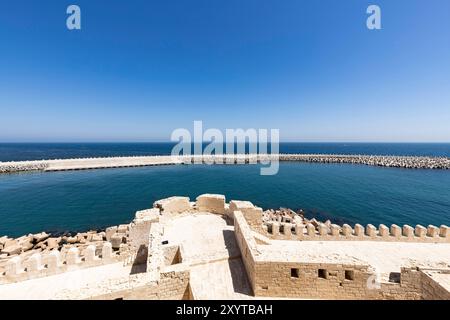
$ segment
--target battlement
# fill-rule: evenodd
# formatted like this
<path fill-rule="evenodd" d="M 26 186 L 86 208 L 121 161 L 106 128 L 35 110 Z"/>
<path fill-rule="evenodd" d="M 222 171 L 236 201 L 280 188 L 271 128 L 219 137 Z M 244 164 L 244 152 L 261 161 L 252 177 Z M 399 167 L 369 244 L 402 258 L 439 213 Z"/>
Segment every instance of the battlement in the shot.
<path fill-rule="evenodd" d="M 414 228 L 408 225 L 401 227 L 395 224 L 391 224 L 390 228 L 383 224 L 379 224 L 378 228 L 371 224 L 364 226 L 360 224 L 356 224 L 353 228 L 347 224 L 340 226 L 336 224 L 330 224 L 318 223 L 316 226 L 311 223 L 306 223 L 280 222 L 279 219 L 275 221 L 265 221 L 263 226 L 264 234 L 270 238 L 284 240 L 325 241 L 394 241 L 411 242 L 450 243 L 450 228 L 444 224 L 439 227 L 429 225 L 426 229 L 424 226 L 418 225 Z"/>
<path fill-rule="evenodd" d="M 93 267 L 111 263 L 118 262 L 118 258 L 113 253 L 111 243 L 105 242 L 101 248 L 97 249 L 95 245 L 90 245 L 80 254 L 79 248 L 71 247 L 63 257 L 58 250 L 53 250 L 46 254 L 35 253 L 25 261 L 19 255 L 12 258 L 7 262 L 4 274 L 0 276 L 0 284 L 27 280 L 54 275 L 83 268 Z"/>

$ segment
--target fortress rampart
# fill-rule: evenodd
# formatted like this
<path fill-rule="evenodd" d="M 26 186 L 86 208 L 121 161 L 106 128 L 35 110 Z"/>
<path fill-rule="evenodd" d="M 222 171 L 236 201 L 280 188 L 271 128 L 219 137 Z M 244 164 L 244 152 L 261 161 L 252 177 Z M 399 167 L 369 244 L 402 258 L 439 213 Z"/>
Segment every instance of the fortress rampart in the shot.
<path fill-rule="evenodd" d="M 383 224 L 379 224 L 378 228 L 371 224 L 364 226 L 357 223 L 353 228 L 347 224 L 340 226 L 336 224 L 332 224 L 328 226 L 324 223 L 320 223 L 316 226 L 310 223 L 304 224 L 300 223 L 280 222 L 278 220 L 265 222 L 263 229 L 265 235 L 272 239 L 287 240 L 322 241 L 390 241 L 442 243 L 450 243 L 450 228 L 444 224 L 439 227 L 431 225 L 425 228 L 424 226 L 418 225 L 414 227 L 407 225 L 400 226 L 393 224 L 389 227 Z"/>
<path fill-rule="evenodd" d="M 236 154 L 232 155 L 208 155 L 210 156 L 197 155 L 169 156 L 171 155 L 149 156 L 114 157 L 96 158 L 84 158 L 22 161 L 0 162 L 0 173 L 6 173 L 39 171 L 48 172 L 53 171 L 80 170 L 110 168 L 139 167 L 144 166 L 167 165 L 200 163 L 211 164 L 246 164 L 267 163 L 271 161 L 291 161 L 315 163 L 335 163 L 358 164 L 374 166 L 391 167 L 413 169 L 450 169 L 450 158 L 446 157 L 402 156 L 355 155 L 308 154 Z"/>
<path fill-rule="evenodd" d="M 214 276 L 217 265 L 235 266 L 236 260 L 242 264 L 240 275 L 249 286 L 249 294 L 258 297 L 266 297 L 330 299 L 449 299 L 450 262 L 448 234 L 448 227 L 386 227 L 337 225 L 308 220 L 288 209 L 274 214 L 273 210 L 264 211 L 248 201 L 234 200 L 227 202 L 225 196 L 216 194 L 204 194 L 198 196 L 192 203 L 188 197 L 171 197 L 155 201 L 152 208 L 136 212 L 131 224 L 108 228 L 105 233 L 106 242 L 98 242 L 102 246 L 88 245 L 81 251 L 76 247 L 71 247 L 63 253 L 56 249 L 35 253 L 25 261 L 20 254 L 9 258 L 4 271 L 0 276 L 0 285 L 22 285 L 46 277 L 57 277 L 76 272 L 89 272 L 103 276 L 106 270 L 112 270 L 109 277 L 94 284 L 56 291 L 51 297 L 58 299 L 195 299 L 203 296 L 203 290 L 213 290 L 214 284 L 203 284 L 207 277 Z M 200 221 L 208 221 L 199 228 L 189 229 L 188 242 L 168 241 L 186 239 L 179 235 L 185 224 L 168 231 L 186 218 L 192 218 L 191 228 Z M 216 238 L 223 236 L 225 248 L 211 249 Z M 130 254 L 124 255 L 118 254 L 124 246 L 124 237 Z M 225 226 L 218 230 L 212 221 L 226 221 Z M 191 240 L 201 247 L 199 254 L 192 245 Z M 233 239 L 224 239 L 231 233 Z M 194 269 L 197 276 L 191 276 Z"/>
<path fill-rule="evenodd" d="M 331 299 L 450 299 L 450 292 L 435 281 L 430 274 L 450 274 L 450 269 L 431 269 L 415 267 L 402 267 L 397 281 L 391 282 L 381 278 L 371 266 L 364 262 L 341 256 L 337 263 L 328 257 L 292 257 L 289 253 L 282 250 L 270 251 L 270 243 L 258 245 L 248 224 L 240 211 L 234 211 L 236 238 L 242 253 L 242 257 L 253 292 L 256 296 Z"/>
<path fill-rule="evenodd" d="M 120 261 L 118 257 L 113 254 L 111 243 L 104 243 L 100 251 L 94 245 L 90 245 L 83 251 L 81 255 L 79 249 L 75 247 L 69 249 L 63 258 L 61 254 L 58 250 L 53 250 L 45 254 L 35 253 L 27 259 L 25 264 L 20 256 L 16 256 L 12 258 L 7 262 L 4 275 L 0 275 L 0 284 L 4 283 L 15 282 L 49 276 L 70 271 L 112 263 Z"/>

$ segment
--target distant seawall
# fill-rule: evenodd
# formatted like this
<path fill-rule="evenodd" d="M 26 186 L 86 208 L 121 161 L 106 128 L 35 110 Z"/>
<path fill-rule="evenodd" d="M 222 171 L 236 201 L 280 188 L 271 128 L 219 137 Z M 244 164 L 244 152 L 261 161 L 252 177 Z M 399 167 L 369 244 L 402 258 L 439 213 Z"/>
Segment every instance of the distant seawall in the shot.
<path fill-rule="evenodd" d="M 280 161 L 292 161 L 316 163 L 335 163 L 358 164 L 387 167 L 414 169 L 438 169 L 445 170 L 450 169 L 450 158 L 444 157 L 397 156 L 355 155 L 306 154 L 282 154 L 278 155 L 262 154 L 242 154 L 238 155 L 187 156 L 146 156 L 124 157 L 92 158 L 66 159 L 44 160 L 9 162 L 0 162 L 0 173 L 28 172 L 39 171 L 43 172 L 54 171 L 79 170 L 109 168 L 115 168 L 183 164 L 198 163 L 235 164 L 256 163 L 264 161 L 276 160 L 278 156 Z"/>

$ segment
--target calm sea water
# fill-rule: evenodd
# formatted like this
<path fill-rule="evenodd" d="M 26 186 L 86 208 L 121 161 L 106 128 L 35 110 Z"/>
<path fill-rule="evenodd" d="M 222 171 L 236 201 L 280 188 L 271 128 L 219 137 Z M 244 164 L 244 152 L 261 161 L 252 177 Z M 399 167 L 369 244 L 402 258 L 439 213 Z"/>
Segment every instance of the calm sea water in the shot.
<path fill-rule="evenodd" d="M 25 173 L 0 176 L 0 235 L 18 236 L 32 232 L 47 231 L 78 231 L 129 222 L 137 210 L 151 207 L 154 200 L 173 195 L 184 195 L 193 198 L 203 193 L 224 193 L 228 199 L 250 200 L 265 209 L 283 207 L 306 210 L 308 216 L 331 220 L 338 223 L 387 224 L 450 224 L 450 171 L 412 170 L 372 167 L 359 165 L 335 164 L 281 163 L 279 173 L 274 176 L 259 176 L 259 165 L 228 166 L 224 165 L 187 165 L 43 173 Z M 83 146 L 78 144 L 24 145 L 0 145 L 2 159 L 64 158 L 62 157 L 139 154 L 161 154 L 170 151 L 171 145 L 162 143 L 152 147 L 148 144 L 88 144 Z M 286 144 L 281 147 L 286 152 L 381 154 L 448 155 L 449 145 L 437 144 Z"/>

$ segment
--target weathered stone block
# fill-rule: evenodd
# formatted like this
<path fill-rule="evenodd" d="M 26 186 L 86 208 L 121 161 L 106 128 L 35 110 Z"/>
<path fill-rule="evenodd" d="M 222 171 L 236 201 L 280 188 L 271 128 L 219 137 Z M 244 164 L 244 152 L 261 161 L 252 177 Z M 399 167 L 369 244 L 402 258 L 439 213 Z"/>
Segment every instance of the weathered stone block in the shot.
<path fill-rule="evenodd" d="M 22 251 L 22 247 L 20 245 L 16 244 L 17 245 L 8 246 L 3 248 L 2 253 L 4 253 L 10 255 L 20 254 Z"/>
<path fill-rule="evenodd" d="M 325 224 L 321 223 L 320 223 L 318 227 L 318 229 L 319 235 L 324 236 L 326 236 L 328 233 L 328 228 Z"/>
<path fill-rule="evenodd" d="M 84 250 L 84 254 L 85 262 L 90 263 L 94 262 L 96 259 L 97 261 L 95 253 L 96 252 L 96 248 L 94 245 L 90 245 Z"/>
<path fill-rule="evenodd" d="M 50 272 L 51 271 L 55 271 L 60 267 L 61 263 L 61 256 L 59 251 L 55 250 L 52 250 L 46 258 L 47 262 L 47 266 Z"/>
<path fill-rule="evenodd" d="M 298 223 L 296 224 L 295 225 L 295 229 L 296 237 L 299 239 L 303 238 L 304 232 L 305 227 L 303 223 Z"/>
<path fill-rule="evenodd" d="M 307 232 L 308 236 L 312 237 L 316 235 L 316 230 L 313 224 L 309 223 L 308 223 L 306 227 L 307 228 Z"/>
<path fill-rule="evenodd" d="M 122 245 L 123 236 L 121 234 L 115 233 L 116 234 L 112 235 L 110 241 L 113 249 L 119 249 L 120 245 L 121 243 Z"/>
<path fill-rule="evenodd" d="M 390 228 L 390 232 L 391 236 L 395 237 L 396 238 L 400 238 L 402 234 L 402 230 L 401 229 L 398 225 L 394 224 L 392 224 Z"/>
<path fill-rule="evenodd" d="M 23 272 L 23 269 L 21 265 L 21 259 L 19 256 L 15 256 L 17 257 L 14 257 L 9 260 L 8 261 L 5 266 L 5 274 L 8 276 L 15 276 Z"/>
<path fill-rule="evenodd" d="M 356 224 L 354 228 L 355 235 L 358 237 L 363 237 L 365 233 L 365 230 L 363 226 L 359 224 Z"/>
<path fill-rule="evenodd" d="M 160 213 L 159 209 L 155 208 L 150 208 L 152 209 L 141 210 L 136 212 L 135 215 L 135 219 L 142 219 L 146 218 L 156 221 L 160 220 L 159 219 Z"/>
<path fill-rule="evenodd" d="M 272 225 L 272 233 L 274 236 L 278 236 L 280 233 L 280 223 L 276 222 L 273 222 Z"/>
<path fill-rule="evenodd" d="M 66 264 L 69 266 L 78 264 L 80 261 L 79 256 L 79 252 L 78 248 L 74 247 L 73 247 L 69 249 L 66 255 Z"/>
<path fill-rule="evenodd" d="M 441 225 L 440 227 L 440 231 L 439 233 L 440 237 L 446 238 L 449 239 L 450 237 L 450 229 L 449 227 L 445 225 Z"/>
<path fill-rule="evenodd" d="M 212 194 L 205 194 L 198 196 L 196 199 L 196 205 L 198 210 L 201 211 L 219 214 L 225 214 L 225 197 L 224 195 Z"/>
<path fill-rule="evenodd" d="M 111 259 L 112 257 L 112 247 L 111 243 L 107 242 L 106 241 L 103 245 L 102 250 L 102 259 L 107 260 Z"/>
<path fill-rule="evenodd" d="M 351 226 L 347 224 L 344 224 L 342 228 L 343 235 L 347 237 L 352 236 L 353 232 L 353 230 Z"/>
<path fill-rule="evenodd" d="M 430 237 L 437 237 L 439 233 L 439 229 L 436 226 L 430 225 L 427 228 L 427 236 Z"/>
<path fill-rule="evenodd" d="M 28 262 L 28 266 L 27 271 L 34 272 L 35 272 L 39 271 L 43 269 L 42 262 L 42 258 L 40 253 L 35 253 L 29 258 Z"/>
<path fill-rule="evenodd" d="M 292 232 L 291 227 L 292 229 L 292 224 L 290 223 L 282 223 L 283 227 L 283 234 L 289 238 L 292 236 Z"/>
<path fill-rule="evenodd" d="M 377 229 L 374 225 L 370 224 L 369 223 L 366 227 L 366 235 L 373 238 L 376 237 L 377 233 Z"/>
<path fill-rule="evenodd" d="M 106 240 L 109 241 L 110 241 L 112 235 L 114 235 L 117 231 L 117 226 L 114 226 L 106 228 L 105 232 L 106 234 Z"/>
<path fill-rule="evenodd" d="M 183 197 L 175 196 L 156 201 L 153 205 L 155 208 L 159 208 L 163 213 L 180 213 L 191 210 L 190 202 L 190 199 L 187 197 Z"/>
<path fill-rule="evenodd" d="M 426 236 L 427 230 L 424 226 L 418 225 L 416 225 L 415 230 L 415 236 L 420 238 L 424 238 Z"/>
<path fill-rule="evenodd" d="M 408 225 L 404 225 L 402 229 L 403 236 L 407 237 L 408 238 L 413 238 L 414 234 L 414 228 L 412 228 L 412 227 Z"/>
<path fill-rule="evenodd" d="M 380 224 L 379 227 L 379 236 L 383 238 L 385 238 L 389 237 L 389 229 L 386 225 L 382 224 Z"/>
<path fill-rule="evenodd" d="M 49 235 L 46 233 L 44 232 L 40 232 L 42 233 L 34 234 L 33 237 L 34 241 L 37 243 L 45 240 L 49 238 Z"/>
<path fill-rule="evenodd" d="M 335 237 L 339 236 L 340 234 L 341 228 L 340 226 L 336 224 L 332 224 L 331 227 L 331 235 Z"/>
<path fill-rule="evenodd" d="M 117 229 L 117 233 L 124 234 L 126 234 L 129 228 L 129 225 L 127 224 L 122 224 L 120 225 L 119 225 Z"/>
<path fill-rule="evenodd" d="M 47 248 L 50 250 L 55 249 L 59 247 L 59 244 L 61 240 L 60 236 L 59 238 L 49 238 L 46 240 Z"/>

